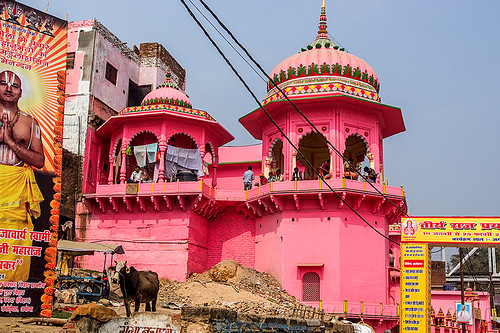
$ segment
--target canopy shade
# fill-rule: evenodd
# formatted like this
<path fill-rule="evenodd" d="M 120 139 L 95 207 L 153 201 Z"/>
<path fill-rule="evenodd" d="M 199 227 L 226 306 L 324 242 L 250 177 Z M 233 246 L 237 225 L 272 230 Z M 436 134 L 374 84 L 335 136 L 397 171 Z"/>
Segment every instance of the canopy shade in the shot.
<path fill-rule="evenodd" d="M 62 251 L 67 252 L 71 255 L 75 256 L 84 255 L 92 255 L 96 252 L 101 252 L 115 254 L 124 254 L 124 251 L 121 245 L 115 244 L 88 243 L 82 242 L 77 242 L 66 240 L 58 240 L 58 251 Z"/>

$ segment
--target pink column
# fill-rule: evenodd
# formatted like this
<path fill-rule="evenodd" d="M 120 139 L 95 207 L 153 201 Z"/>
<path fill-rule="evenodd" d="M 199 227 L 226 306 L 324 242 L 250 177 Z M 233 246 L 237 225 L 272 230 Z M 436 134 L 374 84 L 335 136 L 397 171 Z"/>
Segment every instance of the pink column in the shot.
<path fill-rule="evenodd" d="M 202 166 L 203 164 L 203 160 L 206 154 L 205 150 L 205 146 L 203 146 L 199 148 L 200 152 L 201 159 L 202 161 Z M 204 178 L 205 175 L 203 174 L 204 175 L 200 178 Z"/>
<path fill-rule="evenodd" d="M 335 158 L 334 151 L 331 149 L 329 149 L 330 162 L 330 166 L 329 173 L 331 178 L 333 178 L 334 170 L 334 156 Z"/>
<path fill-rule="evenodd" d="M 120 171 L 120 183 L 123 184 L 125 183 L 126 177 L 126 154 L 125 154 L 127 146 L 127 143 L 125 143 L 129 140 L 123 139 L 122 142 L 121 150 L 122 158 L 122 163 Z"/>
<path fill-rule="evenodd" d="M 114 160 L 112 155 L 113 147 L 110 147 L 111 151 L 109 157 L 109 167 L 108 180 L 108 184 L 113 184 L 114 176 Z"/>
<path fill-rule="evenodd" d="M 159 143 L 160 156 L 159 173 L 159 183 L 164 182 L 165 178 L 164 176 L 165 164 L 165 155 L 167 147 L 167 142 L 165 137 L 163 134 L 160 136 Z"/>
<path fill-rule="evenodd" d="M 213 160 L 213 168 L 212 183 L 212 187 L 217 187 L 217 170 L 219 159 L 218 155 L 216 155 Z"/>

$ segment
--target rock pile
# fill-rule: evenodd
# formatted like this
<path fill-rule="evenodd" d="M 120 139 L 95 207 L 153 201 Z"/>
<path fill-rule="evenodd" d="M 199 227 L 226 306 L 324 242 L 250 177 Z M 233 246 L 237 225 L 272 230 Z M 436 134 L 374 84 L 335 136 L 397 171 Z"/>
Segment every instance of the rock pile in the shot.
<path fill-rule="evenodd" d="M 159 300 L 160 305 L 167 306 L 170 302 L 179 305 L 185 304 L 193 306 L 205 306 L 225 308 L 242 313 L 278 316 L 289 316 L 300 313 L 307 313 L 304 308 L 295 297 L 283 290 L 279 282 L 267 273 L 262 273 L 230 260 L 226 260 L 216 265 L 210 269 L 200 274 L 194 274 L 185 282 L 162 280 L 161 284 Z M 309 317 L 313 316 L 313 311 L 309 308 Z"/>

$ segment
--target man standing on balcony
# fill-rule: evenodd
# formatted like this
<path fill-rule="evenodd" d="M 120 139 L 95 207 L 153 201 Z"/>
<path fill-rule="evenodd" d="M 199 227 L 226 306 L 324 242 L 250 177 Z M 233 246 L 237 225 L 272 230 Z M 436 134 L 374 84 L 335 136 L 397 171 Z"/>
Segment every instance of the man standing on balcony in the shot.
<path fill-rule="evenodd" d="M 244 186 L 244 190 L 250 190 L 252 187 L 252 183 L 255 177 L 253 172 L 252 170 L 252 166 L 248 166 L 248 170 L 244 172 L 243 178 Z"/>
<path fill-rule="evenodd" d="M 1 252 L 0 259 L 9 262 L 15 262 L 14 269 L 5 269 L 5 264 L 0 272 L 4 277 L 4 281 L 28 281 L 31 261 L 31 257 L 20 250 L 33 245 L 28 234 L 33 228 L 32 218 L 37 219 L 40 215 L 40 204 L 44 199 L 35 179 L 33 167 L 43 168 L 45 160 L 41 137 L 41 129 L 36 119 L 19 109 L 18 102 L 22 95 L 21 78 L 12 71 L 7 70 L 0 73 L 0 194 L 0 224 L 2 229 L 8 229 L 11 236 L 8 243 L 10 247 L 9 251 Z"/>

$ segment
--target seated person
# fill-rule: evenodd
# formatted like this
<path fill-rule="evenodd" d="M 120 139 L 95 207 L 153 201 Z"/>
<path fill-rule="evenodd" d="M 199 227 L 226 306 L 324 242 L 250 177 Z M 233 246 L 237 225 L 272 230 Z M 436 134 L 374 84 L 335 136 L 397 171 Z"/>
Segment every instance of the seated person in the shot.
<path fill-rule="evenodd" d="M 357 180 L 358 176 L 358 175 L 355 171 L 356 166 L 355 165 L 352 158 L 350 158 L 346 161 L 345 161 L 343 165 L 344 169 L 344 178 L 347 179 Z"/>
<path fill-rule="evenodd" d="M 292 181 L 302 180 L 303 179 L 302 176 L 302 172 L 298 170 L 300 169 L 297 166 L 296 168 L 295 166 L 294 171 L 292 175 Z"/>
<path fill-rule="evenodd" d="M 139 166 L 136 166 L 134 169 L 134 170 L 131 175 L 127 180 L 128 183 L 137 183 L 141 180 L 142 176 L 142 170 L 140 170 Z"/>
<path fill-rule="evenodd" d="M 146 171 L 143 171 L 141 178 L 141 182 L 144 183 L 151 183 L 152 181 L 151 177 L 149 175 Z"/>
<path fill-rule="evenodd" d="M 276 178 L 275 176 L 276 181 L 283 181 L 283 176 L 280 170 L 281 169 L 277 169 L 276 172 Z"/>
<path fill-rule="evenodd" d="M 330 163 L 329 158 L 328 160 L 321 164 L 321 165 L 318 169 L 319 172 L 322 178 L 327 179 L 331 178 L 330 173 Z"/>
<path fill-rule="evenodd" d="M 260 174 L 259 179 L 260 177 L 260 182 L 256 183 L 255 182 L 255 186 L 257 186 L 264 185 L 268 183 L 268 179 L 263 175 L 265 174 Z"/>
<path fill-rule="evenodd" d="M 272 182 L 276 181 L 276 178 L 274 176 L 272 170 L 270 173 L 269 171 L 268 180 L 269 183 Z"/>
<path fill-rule="evenodd" d="M 374 169 L 370 168 L 366 166 L 364 168 L 365 175 L 371 182 L 375 182 L 377 178 L 377 174 Z"/>

